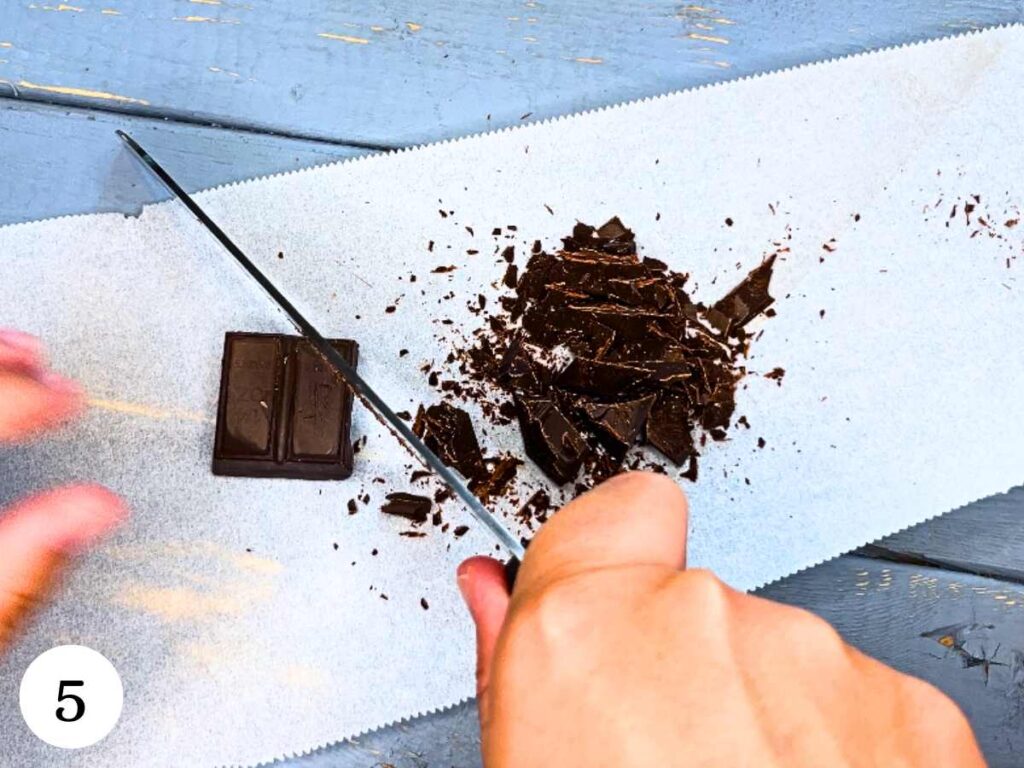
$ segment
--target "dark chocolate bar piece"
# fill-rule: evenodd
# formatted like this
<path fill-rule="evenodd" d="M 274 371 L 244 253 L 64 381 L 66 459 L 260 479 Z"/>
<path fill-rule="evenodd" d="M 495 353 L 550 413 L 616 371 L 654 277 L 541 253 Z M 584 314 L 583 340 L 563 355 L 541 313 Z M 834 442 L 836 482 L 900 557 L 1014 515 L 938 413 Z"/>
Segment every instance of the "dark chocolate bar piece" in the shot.
<path fill-rule="evenodd" d="M 212 468 L 214 475 L 296 478 L 322 480 L 347 478 L 351 475 L 353 459 L 350 431 L 352 403 L 352 392 L 305 338 L 287 335 L 233 332 L 226 334 Z M 357 365 L 358 347 L 355 341 L 339 339 L 330 342 L 350 365 Z"/>

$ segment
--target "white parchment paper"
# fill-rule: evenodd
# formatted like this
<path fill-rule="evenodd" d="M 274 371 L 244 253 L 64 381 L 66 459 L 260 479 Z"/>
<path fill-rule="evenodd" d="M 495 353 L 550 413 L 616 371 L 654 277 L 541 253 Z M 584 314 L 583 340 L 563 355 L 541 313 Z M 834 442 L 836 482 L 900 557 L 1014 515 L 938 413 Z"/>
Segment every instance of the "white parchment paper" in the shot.
<path fill-rule="evenodd" d="M 642 251 L 692 275 L 698 299 L 715 300 L 768 253 L 784 248 L 775 272 L 776 317 L 762 320 L 736 410 L 752 425 L 705 449 L 699 482 L 687 486 L 692 508 L 690 563 L 713 568 L 736 587 L 750 588 L 1024 480 L 1024 358 L 1018 344 L 1024 325 L 1021 230 L 1004 226 L 1023 197 L 1024 32 L 1007 28 L 779 73 L 514 130 L 212 190 L 198 196 L 199 202 L 326 334 L 359 339 L 362 372 L 398 410 L 436 400 L 418 367 L 438 363 L 482 320 L 465 308 L 481 292 L 493 302 L 504 266 L 494 254 L 493 227 L 515 224 L 521 241 L 555 245 L 577 219 L 597 224 L 615 214 L 636 231 Z M 408 490 L 408 458 L 360 407 L 353 434 L 369 436 L 353 479 L 338 483 L 217 478 L 208 471 L 224 331 L 291 330 L 280 315 L 182 208 L 163 203 L 134 218 L 97 214 L 0 229 L 0 321 L 46 337 L 56 367 L 84 382 L 94 403 L 84 420 L 43 441 L 0 454 L 0 499 L 72 479 L 102 481 L 126 496 L 135 512 L 130 523 L 71 576 L 60 602 L 47 609 L 0 666 L 0 723 L 5 758 L 19 765 L 203 765 L 249 763 L 307 749 L 407 716 L 454 703 L 472 694 L 472 633 L 454 586 L 453 570 L 462 557 L 494 549 L 478 525 L 460 540 L 431 531 L 426 539 L 401 538 L 403 526 L 376 513 L 376 502 L 386 490 Z M 75 754 L 48 748 L 27 732 L 15 703 L 22 670 L 43 649 L 71 641 L 106 653 L 125 679 L 122 722 L 101 745 Z M 522 451 L 516 428 L 486 430 L 488 448 Z M 349 517 L 345 502 L 365 490 L 375 502 Z M 787 371 L 781 386 L 758 375 L 779 366 Z M 962 205 L 972 194 L 980 197 L 969 226 Z M 993 231 L 970 237 L 982 212 Z M 527 467 L 523 484 L 539 487 L 543 478 Z M 459 267 L 449 275 L 429 272 L 440 263 Z"/>

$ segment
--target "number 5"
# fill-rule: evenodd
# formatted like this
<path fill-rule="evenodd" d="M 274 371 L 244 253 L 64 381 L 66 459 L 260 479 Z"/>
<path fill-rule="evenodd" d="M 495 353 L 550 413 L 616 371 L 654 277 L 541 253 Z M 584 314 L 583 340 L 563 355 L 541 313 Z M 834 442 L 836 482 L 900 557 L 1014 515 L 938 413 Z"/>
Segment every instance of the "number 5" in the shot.
<path fill-rule="evenodd" d="M 80 719 L 85 713 L 85 702 L 79 696 L 69 693 L 64 692 L 65 686 L 69 687 L 76 686 L 84 686 L 84 681 L 78 680 L 61 680 L 59 685 L 57 701 L 59 702 L 70 699 L 75 702 L 75 711 L 72 717 L 67 716 L 63 706 L 57 708 L 56 714 L 57 719 L 63 722 L 74 722 Z"/>

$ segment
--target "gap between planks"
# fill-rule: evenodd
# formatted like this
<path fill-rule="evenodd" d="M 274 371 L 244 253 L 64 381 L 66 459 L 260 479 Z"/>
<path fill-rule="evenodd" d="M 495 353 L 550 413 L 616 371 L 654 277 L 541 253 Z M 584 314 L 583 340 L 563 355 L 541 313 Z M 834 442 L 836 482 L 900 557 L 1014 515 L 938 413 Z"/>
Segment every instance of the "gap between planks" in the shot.
<path fill-rule="evenodd" d="M 189 115 L 175 110 L 162 110 L 156 107 L 141 107 L 137 105 L 121 107 L 91 103 L 82 103 L 80 99 L 55 97 L 18 88 L 16 83 L 0 79 L 0 103 L 9 102 L 35 103 L 47 106 L 146 119 L 151 119 L 198 127 L 228 130 L 242 133 L 298 140 L 332 146 L 376 152 L 389 152 L 407 148 L 405 145 L 376 143 L 354 140 L 328 138 L 322 135 L 295 131 L 281 131 L 241 122 L 228 122 Z"/>

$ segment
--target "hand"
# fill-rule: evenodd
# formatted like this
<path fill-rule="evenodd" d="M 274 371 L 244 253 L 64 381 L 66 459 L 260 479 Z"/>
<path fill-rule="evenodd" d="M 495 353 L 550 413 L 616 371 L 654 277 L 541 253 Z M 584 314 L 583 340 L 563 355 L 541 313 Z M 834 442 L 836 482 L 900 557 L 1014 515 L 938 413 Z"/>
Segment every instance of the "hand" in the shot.
<path fill-rule="evenodd" d="M 966 720 L 954 704 L 930 685 L 895 671 L 849 647 L 828 624 L 810 613 L 731 590 L 706 570 L 685 570 L 687 503 L 673 481 L 656 475 L 630 473 L 616 477 L 568 505 L 546 524 L 531 543 L 510 599 L 499 563 L 484 557 L 463 562 L 457 578 L 477 626 L 479 703 L 484 761 L 488 768 L 563 766 L 634 768 L 657 766 L 983 766 L 983 760 Z"/>
<path fill-rule="evenodd" d="M 45 492 L 20 501 L 0 516 L 0 651 L 8 647 L 16 629 L 33 606 L 40 602 L 53 585 L 64 561 L 96 540 L 114 526 L 127 513 L 119 497 L 98 486 L 76 485 Z M 83 393 L 77 385 L 47 369 L 41 343 L 33 337 L 16 331 L 0 331 L 0 446 L 26 438 L 58 425 L 76 416 L 84 406 Z"/>

